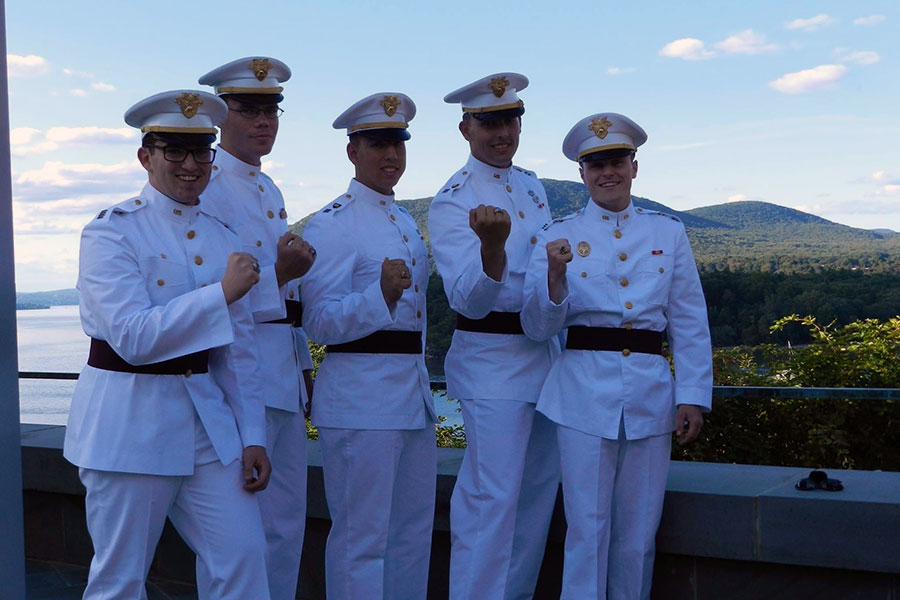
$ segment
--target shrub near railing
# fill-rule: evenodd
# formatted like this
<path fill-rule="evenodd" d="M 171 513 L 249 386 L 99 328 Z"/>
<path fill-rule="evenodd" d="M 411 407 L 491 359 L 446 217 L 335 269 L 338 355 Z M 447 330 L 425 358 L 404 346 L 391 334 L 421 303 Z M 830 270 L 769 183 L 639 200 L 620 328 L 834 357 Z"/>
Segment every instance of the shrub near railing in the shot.
<path fill-rule="evenodd" d="M 673 444 L 673 459 L 735 463 L 899 471 L 900 467 L 900 402 L 888 400 L 857 400 L 813 398 L 760 400 L 728 398 L 715 401 L 713 412 L 707 415 L 701 438 L 693 445 L 683 448 Z M 791 315 L 777 321 L 771 329 L 779 332 L 789 325 L 802 325 L 811 333 L 812 343 L 796 348 L 769 345 L 723 349 L 713 352 L 716 385 L 860 388 L 900 388 L 900 316 L 884 321 L 870 319 L 854 322 L 840 328 L 818 324 L 814 318 Z"/>

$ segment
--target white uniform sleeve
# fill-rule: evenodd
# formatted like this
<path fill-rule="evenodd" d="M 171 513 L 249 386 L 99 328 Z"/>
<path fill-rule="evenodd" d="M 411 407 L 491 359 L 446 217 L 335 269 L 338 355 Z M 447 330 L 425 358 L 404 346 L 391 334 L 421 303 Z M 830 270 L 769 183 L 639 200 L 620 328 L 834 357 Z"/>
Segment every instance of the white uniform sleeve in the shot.
<path fill-rule="evenodd" d="M 441 275 L 450 307 L 455 311 L 470 319 L 482 319 L 491 311 L 508 277 L 508 264 L 505 260 L 501 281 L 495 281 L 484 273 L 481 257 L 481 241 L 469 225 L 469 208 L 465 200 L 465 188 L 446 194 L 439 194 L 433 201 L 429 209 L 429 229 L 432 249 L 438 271 Z"/>
<path fill-rule="evenodd" d="M 284 318 L 286 314 L 284 299 L 284 291 L 291 282 L 279 289 L 274 265 L 261 266 L 259 282 L 250 289 L 249 296 L 250 304 L 253 314 L 253 318 L 256 323 L 261 323 Z"/>
<path fill-rule="evenodd" d="M 376 278 L 360 291 L 354 291 L 354 274 L 356 261 L 359 257 L 352 249 L 353 236 L 346 232 L 333 215 L 325 218 L 314 217 L 304 230 L 304 238 L 318 250 L 316 260 L 309 272 L 304 276 L 301 291 L 304 328 L 313 340 L 321 344 L 337 344 L 356 340 L 387 327 L 393 323 L 395 316 L 386 304 L 380 285 L 380 278 Z"/>
<path fill-rule="evenodd" d="M 228 344 L 234 340 L 230 316 L 221 285 L 217 284 L 193 290 L 175 298 L 164 305 L 152 306 L 137 258 L 125 236 L 108 223 L 99 226 L 86 228 L 82 234 L 79 267 L 79 289 L 82 303 L 96 319 L 96 325 L 103 339 L 128 363 L 138 365 L 159 362 L 195 352 Z"/>
<path fill-rule="evenodd" d="M 705 301 L 696 265 L 687 237 L 682 228 L 676 243 L 674 270 L 669 294 L 667 316 L 668 323 L 667 332 L 675 363 L 675 405 L 690 404 L 701 406 L 706 410 L 711 410 L 712 394 L 712 368 L 711 345 Z"/>
<path fill-rule="evenodd" d="M 564 329 L 568 308 L 568 288 L 567 277 L 563 284 L 564 297 L 559 305 L 550 300 L 547 274 L 548 266 L 546 246 L 548 237 L 545 231 L 539 235 L 527 269 L 523 291 L 523 308 L 521 316 L 521 320 L 524 332 L 528 337 L 536 341 L 545 341 L 558 334 Z"/>
<path fill-rule="evenodd" d="M 314 366 L 311 356 L 308 343 L 308 337 L 305 332 L 304 328 L 294 328 L 294 338 L 297 351 L 299 366 L 301 371 L 313 370 Z"/>

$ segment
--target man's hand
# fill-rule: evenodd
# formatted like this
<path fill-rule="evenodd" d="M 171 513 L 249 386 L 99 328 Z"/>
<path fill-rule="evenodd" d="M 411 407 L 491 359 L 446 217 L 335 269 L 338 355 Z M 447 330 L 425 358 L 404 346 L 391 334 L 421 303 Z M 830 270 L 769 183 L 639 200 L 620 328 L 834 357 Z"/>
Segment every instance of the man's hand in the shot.
<path fill-rule="evenodd" d="M 703 424 L 703 419 L 701 407 L 695 405 L 684 404 L 677 406 L 677 427 L 676 431 L 677 443 L 680 445 L 685 445 L 695 440 L 699 434 Z"/>
<path fill-rule="evenodd" d="M 277 242 L 277 258 L 275 264 L 275 271 L 279 287 L 292 280 L 300 277 L 307 273 L 315 261 L 316 255 L 315 249 L 300 237 L 287 231 Z"/>
<path fill-rule="evenodd" d="M 486 275 L 497 282 L 501 280 L 506 259 L 505 248 L 505 243 L 510 233 L 511 225 L 509 214 L 501 208 L 482 204 L 469 211 L 469 225 L 481 241 L 481 254 L 483 270 Z"/>
<path fill-rule="evenodd" d="M 242 457 L 244 489 L 249 492 L 258 492 L 264 490 L 268 484 L 271 472 L 271 466 L 265 448 L 261 446 L 249 446 L 244 448 Z M 254 477 L 254 469 L 257 473 Z"/>
<path fill-rule="evenodd" d="M 402 295 L 403 291 L 411 286 L 411 274 L 410 270 L 403 259 L 390 259 L 386 258 L 382 265 L 382 269 L 380 283 L 385 302 L 389 306 L 398 301 Z"/>
<path fill-rule="evenodd" d="M 565 238 L 561 238 L 547 243 L 546 247 L 548 262 L 548 287 L 550 299 L 557 305 L 562 301 L 563 294 L 562 285 L 566 275 L 567 269 L 567 263 L 571 262 L 573 258 L 569 241 Z"/>
<path fill-rule="evenodd" d="M 250 253 L 236 252 L 229 255 L 226 270 L 221 283 L 226 302 L 229 305 L 243 297 L 259 280 L 259 267 L 258 262 Z"/>

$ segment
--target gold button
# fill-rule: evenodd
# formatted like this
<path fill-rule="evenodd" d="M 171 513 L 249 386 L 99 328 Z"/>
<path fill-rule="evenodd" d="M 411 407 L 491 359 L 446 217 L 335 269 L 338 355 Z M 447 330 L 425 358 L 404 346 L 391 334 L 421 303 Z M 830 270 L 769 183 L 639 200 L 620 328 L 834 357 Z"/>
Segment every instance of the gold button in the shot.
<path fill-rule="evenodd" d="M 380 205 L 386 205 L 386 201 L 382 200 L 379 201 Z"/>
<path fill-rule="evenodd" d="M 349 199 L 350 198 L 352 197 L 351 194 L 346 194 L 345 197 Z"/>
<path fill-rule="evenodd" d="M 416 283 L 416 285 L 414 285 L 414 291 L 417 292 L 419 291 L 419 287 Z"/>
<path fill-rule="evenodd" d="M 390 218 L 392 221 L 396 221 L 396 217 L 392 214 L 391 213 Z"/>
<path fill-rule="evenodd" d="M 273 211 L 270 210 L 266 213 L 268 217 L 269 218 L 271 219 L 274 218 L 274 214 Z"/>
<path fill-rule="evenodd" d="M 625 261 L 627 258 L 627 254 L 623 252 L 624 253 L 620 253 L 618 257 L 620 261 Z"/>
<path fill-rule="evenodd" d="M 466 175 L 469 173 L 466 171 L 462 171 L 462 175 Z"/>
<path fill-rule="evenodd" d="M 257 247 L 261 247 L 262 244 L 261 240 L 257 240 L 256 245 Z"/>
<path fill-rule="evenodd" d="M 142 201 L 138 199 L 137 198 L 134 202 L 135 205 L 141 205 L 142 203 Z"/>
<path fill-rule="evenodd" d="M 187 378 L 191 377 L 192 373 L 192 369 L 188 369 L 184 374 L 185 377 Z"/>
<path fill-rule="evenodd" d="M 621 231 L 617 230 L 614 232 L 614 236 L 618 239 L 619 239 L 623 236 L 622 235 Z"/>
<path fill-rule="evenodd" d="M 663 273 L 664 272 L 664 268 L 662 267 L 660 267 L 659 270 L 660 273 Z"/>
<path fill-rule="evenodd" d="M 264 187 L 262 185 L 258 185 L 258 188 L 260 192 L 263 192 L 264 191 Z"/>
<path fill-rule="evenodd" d="M 523 211 L 519 211 L 519 216 L 524 219 L 525 217 L 525 213 Z"/>
<path fill-rule="evenodd" d="M 587 273 L 586 272 L 582 272 L 581 275 L 582 278 L 586 278 L 587 277 Z"/>
<path fill-rule="evenodd" d="M 416 316 L 418 317 L 416 318 L 421 318 L 421 311 L 417 311 Z"/>
<path fill-rule="evenodd" d="M 405 235 L 403 235 L 403 240 L 404 242 L 408 242 L 408 237 Z"/>
<path fill-rule="evenodd" d="M 198 256 L 196 256 L 194 260 L 195 264 L 199 266 L 200 264 L 201 266 L 203 262 L 202 257 Z"/>
<path fill-rule="evenodd" d="M 187 238 L 192 240 L 193 239 L 195 238 L 196 234 L 194 230 L 189 230 L 186 235 L 187 235 Z"/>
<path fill-rule="evenodd" d="M 631 353 L 631 352 L 628 348 L 622 350 L 622 355 L 626 357 L 630 355 Z"/>
<path fill-rule="evenodd" d="M 412 266 L 415 266 L 416 265 L 416 261 L 414 257 L 411 261 Z"/>
<path fill-rule="evenodd" d="M 493 178 L 500 179 L 500 175 L 496 173 L 492 176 L 495 177 Z"/>
<path fill-rule="evenodd" d="M 625 308 L 628 309 L 632 309 L 633 307 L 633 305 L 630 301 L 625 303 Z"/>
<path fill-rule="evenodd" d="M 631 322 L 627 322 L 624 324 L 624 328 L 627 330 L 631 330 L 633 326 Z"/>
<path fill-rule="evenodd" d="M 289 298 L 293 299 L 295 297 L 295 293 L 294 291 L 290 291 L 289 294 Z"/>
<path fill-rule="evenodd" d="M 628 219 L 630 216 L 630 214 L 625 214 L 624 217 L 624 219 Z"/>
<path fill-rule="evenodd" d="M 212 170 L 216 171 L 218 170 L 218 166 L 214 166 L 216 165 L 212 166 Z"/>
<path fill-rule="evenodd" d="M 157 281 L 157 285 L 159 286 L 163 286 L 165 283 L 163 279 L 158 279 Z"/>
<path fill-rule="evenodd" d="M 627 287 L 629 282 L 628 282 L 627 278 L 622 278 L 620 281 L 621 286 L 626 287 Z"/>
<path fill-rule="evenodd" d="M 512 190 L 511 186 L 509 185 L 507 185 L 506 188 L 507 192 L 511 192 Z"/>
<path fill-rule="evenodd" d="M 257 174 L 253 171 L 250 171 L 249 174 L 250 176 L 254 176 Z"/>
<path fill-rule="evenodd" d="M 535 244 L 537 240 L 538 239 L 534 236 L 533 235 L 530 239 L 530 243 L 533 244 Z"/>
<path fill-rule="evenodd" d="M 168 256 L 164 253 L 163 253 L 159 255 L 162 257 L 160 258 L 166 259 L 167 257 Z"/>
<path fill-rule="evenodd" d="M 177 209 L 173 209 L 173 213 L 178 216 L 180 216 L 182 215 L 182 211 L 181 210 L 176 208 Z"/>

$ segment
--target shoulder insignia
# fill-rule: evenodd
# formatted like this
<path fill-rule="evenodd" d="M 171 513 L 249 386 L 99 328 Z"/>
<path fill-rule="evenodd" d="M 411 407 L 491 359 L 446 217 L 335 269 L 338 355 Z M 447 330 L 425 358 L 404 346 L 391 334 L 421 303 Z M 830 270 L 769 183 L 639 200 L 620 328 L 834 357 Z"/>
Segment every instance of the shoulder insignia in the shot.
<path fill-rule="evenodd" d="M 468 179 L 471 173 L 468 169 L 463 169 L 456 172 L 447 182 L 442 190 L 442 193 L 452 192 L 463 187 Z"/>
<path fill-rule="evenodd" d="M 137 211 L 147 206 L 147 202 L 143 199 L 139 197 L 133 197 L 118 204 L 111 208 L 112 214 L 118 215 Z"/>
<path fill-rule="evenodd" d="M 345 193 L 337 198 L 337 199 L 320 211 L 323 214 L 340 212 L 340 211 L 348 206 L 353 202 L 354 198 L 353 194 Z"/>
<path fill-rule="evenodd" d="M 99 220 L 104 218 L 107 213 L 107 210 L 109 209 L 102 209 L 98 214 L 96 218 Z"/>
<path fill-rule="evenodd" d="M 670 218 L 672 220 L 680 223 L 682 221 L 677 217 L 660 211 L 650 210 L 642 210 L 642 213 L 650 215 L 656 215 Z"/>

